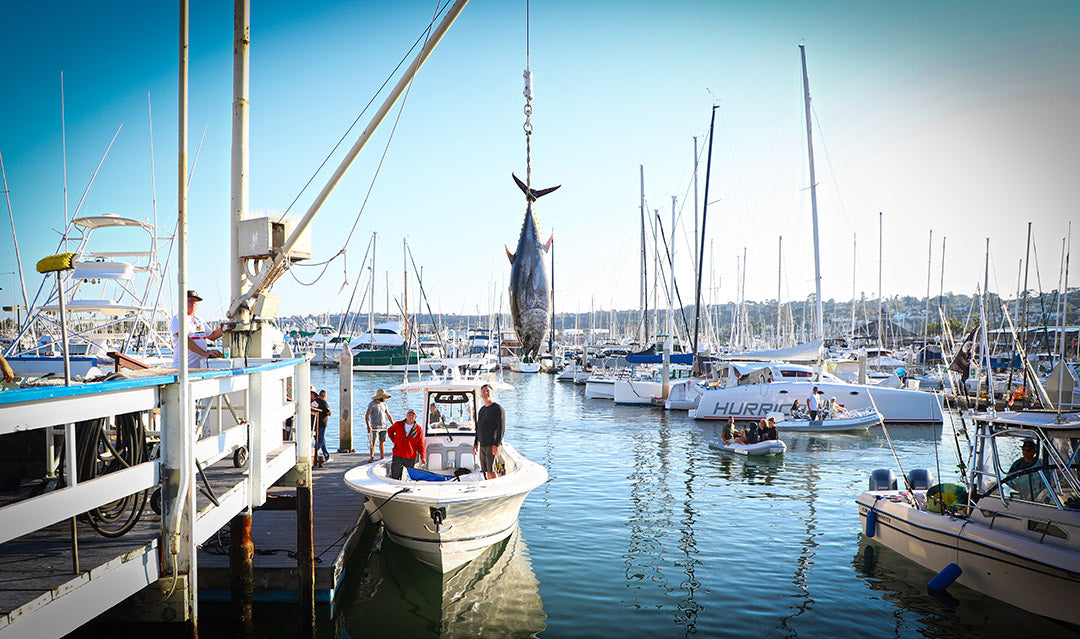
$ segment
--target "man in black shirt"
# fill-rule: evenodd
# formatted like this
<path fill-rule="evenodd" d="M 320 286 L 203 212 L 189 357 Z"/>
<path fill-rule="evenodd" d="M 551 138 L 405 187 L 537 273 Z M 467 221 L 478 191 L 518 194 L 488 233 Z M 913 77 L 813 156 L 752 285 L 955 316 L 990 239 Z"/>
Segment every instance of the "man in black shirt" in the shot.
<path fill-rule="evenodd" d="M 489 480 L 496 477 L 494 460 L 497 455 L 503 438 L 505 422 L 505 413 L 503 408 L 492 400 L 492 387 L 488 384 L 484 384 L 479 391 L 484 404 L 478 412 L 476 423 L 476 430 L 473 448 L 474 453 L 479 455 L 481 469 Z"/>

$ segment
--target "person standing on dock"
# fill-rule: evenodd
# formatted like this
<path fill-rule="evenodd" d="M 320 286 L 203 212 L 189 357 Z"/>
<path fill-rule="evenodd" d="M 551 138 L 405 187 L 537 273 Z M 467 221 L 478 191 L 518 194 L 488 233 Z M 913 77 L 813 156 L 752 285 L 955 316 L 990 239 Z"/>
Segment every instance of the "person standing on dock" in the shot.
<path fill-rule="evenodd" d="M 331 456 L 326 446 L 325 436 L 328 424 L 329 417 L 332 413 L 331 409 L 326 399 L 328 392 L 324 389 L 319 392 L 317 399 L 320 411 L 318 421 L 315 453 L 317 456 L 321 450 L 324 462 L 330 461 Z"/>
<path fill-rule="evenodd" d="M 414 468 L 418 457 L 422 463 L 426 463 L 423 432 L 416 420 L 416 412 L 410 408 L 407 412 L 405 420 L 396 422 L 388 429 L 387 435 L 393 444 L 390 476 L 394 479 L 401 479 L 403 468 Z"/>
<path fill-rule="evenodd" d="M 372 461 L 374 461 L 374 448 L 376 439 L 378 440 L 380 455 L 380 459 L 384 459 L 384 446 L 387 428 L 393 421 L 384 400 L 392 396 L 379 388 L 367 408 L 365 419 L 367 426 L 369 442 L 369 453 Z"/>
<path fill-rule="evenodd" d="M 495 467 L 495 460 L 502 442 L 505 425 L 505 411 L 500 405 L 492 400 L 492 387 L 488 384 L 484 384 L 479 391 L 484 404 L 478 412 L 476 423 L 476 430 L 473 448 L 474 454 L 478 454 L 480 461 L 481 469 L 489 480 L 496 478 Z"/>
<path fill-rule="evenodd" d="M 188 368 L 205 368 L 207 358 L 222 357 L 221 351 L 207 348 L 208 342 L 220 338 L 223 334 L 223 328 L 219 327 L 210 333 L 206 333 L 206 325 L 195 313 L 198 304 L 202 299 L 195 290 L 188 290 L 186 298 L 186 313 L 185 317 L 188 324 Z M 179 345 L 180 319 L 179 313 L 172 318 L 171 327 L 173 354 L 172 368 L 179 368 L 180 344 Z"/>

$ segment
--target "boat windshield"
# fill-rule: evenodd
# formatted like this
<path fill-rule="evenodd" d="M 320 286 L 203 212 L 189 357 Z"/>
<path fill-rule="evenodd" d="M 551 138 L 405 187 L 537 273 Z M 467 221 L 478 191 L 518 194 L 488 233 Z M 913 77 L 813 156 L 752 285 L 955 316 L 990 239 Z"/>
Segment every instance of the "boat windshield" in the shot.
<path fill-rule="evenodd" d="M 1012 430 L 995 436 L 995 448 L 997 455 L 997 463 L 1004 488 L 1004 498 L 1050 505 L 1071 510 L 1080 510 L 1080 432 L 1045 432 Z M 993 486 L 987 495 L 996 495 L 999 487 Z"/>
<path fill-rule="evenodd" d="M 470 391 L 433 391 L 428 394 L 427 425 L 426 432 L 430 435 L 442 432 L 475 432 L 474 415 L 474 393 Z"/>

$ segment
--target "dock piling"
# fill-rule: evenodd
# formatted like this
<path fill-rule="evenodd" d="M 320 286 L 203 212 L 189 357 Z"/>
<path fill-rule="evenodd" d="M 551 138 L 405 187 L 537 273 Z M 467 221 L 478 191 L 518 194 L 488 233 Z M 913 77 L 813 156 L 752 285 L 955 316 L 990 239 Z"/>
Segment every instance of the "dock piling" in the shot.
<path fill-rule="evenodd" d="M 236 515 L 230 523 L 230 558 L 229 571 L 231 590 L 231 596 L 239 636 L 247 639 L 255 637 L 253 617 L 254 582 L 254 548 L 251 535 L 252 527 L 252 515 L 250 510 Z"/>

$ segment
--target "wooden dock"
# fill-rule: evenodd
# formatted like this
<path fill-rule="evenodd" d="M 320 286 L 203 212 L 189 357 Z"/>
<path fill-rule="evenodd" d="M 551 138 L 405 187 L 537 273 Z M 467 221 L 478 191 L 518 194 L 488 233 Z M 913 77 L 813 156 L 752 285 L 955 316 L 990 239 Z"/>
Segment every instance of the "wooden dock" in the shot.
<path fill-rule="evenodd" d="M 332 603 L 367 520 L 363 505 L 364 497 L 350 488 L 342 481 L 345 472 L 355 466 L 367 462 L 369 458 L 366 453 L 333 454 L 332 459 L 321 468 L 312 468 L 315 566 L 315 598 L 318 603 Z M 255 602 L 296 602 L 298 591 L 295 560 L 297 519 L 295 509 L 289 507 L 296 490 L 288 487 L 275 487 L 269 493 L 268 505 L 279 499 L 285 503 L 257 509 L 252 524 L 252 539 L 255 549 Z M 223 533 L 220 542 L 211 541 L 204 545 L 198 555 L 200 600 L 225 601 L 230 597 L 229 568 L 229 537 Z"/>
<path fill-rule="evenodd" d="M 76 454 L 59 456 L 59 450 L 75 451 L 76 422 L 136 413 L 153 424 L 162 454 L 70 485 L 48 485 L 36 475 L 0 493 L 0 637 L 61 637 L 112 610 L 123 611 L 122 619 L 182 624 L 189 634 L 197 634 L 198 601 L 227 598 L 230 592 L 227 528 L 236 517 L 251 513 L 254 582 L 253 599 L 303 601 L 332 603 L 366 522 L 362 498 L 348 489 L 341 477 L 349 468 L 368 460 L 365 454 L 338 454 L 324 468 L 310 468 L 311 430 L 298 428 L 298 441 L 282 441 L 284 419 L 308 422 L 308 403 L 292 401 L 292 390 L 310 386 L 308 363 L 301 359 L 229 364 L 218 370 L 197 371 L 184 383 L 174 375 L 73 386 L 9 391 L 0 394 L 0 436 L 45 442 L 44 458 L 55 476 L 75 477 Z M 133 528 L 118 538 L 104 538 L 90 527 L 85 513 L 131 495 L 148 494 L 159 487 L 164 517 L 147 506 Z M 191 420 L 181 420 L 184 392 L 195 407 Z M 317 561 L 298 551 L 300 538 L 309 539 Z M 77 531 L 78 567 L 72 541 L 72 521 Z M 312 519 L 305 517 L 310 499 Z"/>

